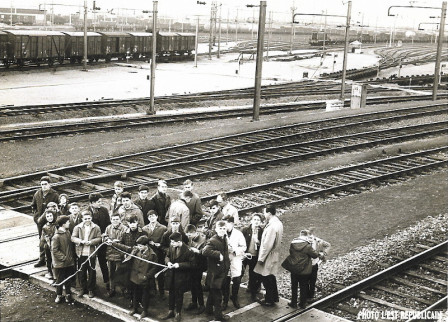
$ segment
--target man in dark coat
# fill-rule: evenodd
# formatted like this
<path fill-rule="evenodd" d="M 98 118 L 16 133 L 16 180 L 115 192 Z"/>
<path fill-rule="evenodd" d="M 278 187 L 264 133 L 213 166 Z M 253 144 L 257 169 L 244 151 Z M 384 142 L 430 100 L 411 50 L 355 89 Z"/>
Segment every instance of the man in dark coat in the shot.
<path fill-rule="evenodd" d="M 186 204 L 189 210 L 190 216 L 190 224 L 197 226 L 198 223 L 205 214 L 202 208 L 202 205 L 200 197 L 195 193 L 193 191 L 193 182 L 190 180 L 186 180 L 183 184 L 184 192 L 188 191 L 192 193 L 193 196 L 191 198 Z"/>
<path fill-rule="evenodd" d="M 218 221 L 215 228 L 216 234 L 208 240 L 202 252 L 202 253 L 207 259 L 208 266 L 207 273 L 207 283 L 210 287 L 209 296 L 206 303 L 206 310 L 207 314 L 212 315 L 214 314 L 214 319 L 217 321 L 224 321 L 229 319 L 229 316 L 222 314 L 222 289 L 223 283 L 230 269 L 230 262 L 227 238 L 226 234 L 227 230 L 226 222 L 222 221 Z"/>
<path fill-rule="evenodd" d="M 108 209 L 102 205 L 101 201 L 102 195 L 99 193 L 91 193 L 89 196 L 89 202 L 90 204 L 88 209 L 92 214 L 92 222 L 99 226 L 101 231 L 102 236 L 104 234 L 106 229 L 111 223 Z M 105 244 L 97 251 L 97 256 L 101 271 L 104 283 L 105 283 L 107 292 L 110 292 L 109 272 L 107 264 L 106 253 L 107 248 Z"/>
<path fill-rule="evenodd" d="M 34 221 L 37 226 L 39 237 L 40 240 L 42 233 L 42 228 L 45 222 L 38 224 L 38 219 L 41 217 L 47 206 L 51 202 L 58 203 L 59 199 L 59 195 L 55 190 L 51 188 L 51 184 L 50 177 L 44 175 L 40 180 L 41 188 L 37 190 L 33 197 L 31 205 Z M 45 266 L 45 251 L 43 247 L 39 246 L 39 259 L 35 266 L 36 267 Z"/>
<path fill-rule="evenodd" d="M 218 221 L 222 220 L 224 216 L 222 212 L 221 211 L 221 207 L 218 201 L 214 200 L 210 202 L 210 208 L 211 216 L 206 220 L 205 225 L 205 230 L 204 232 L 207 238 L 208 238 L 212 237 L 215 233 L 215 226 Z"/>
<path fill-rule="evenodd" d="M 165 272 L 165 280 L 166 288 L 169 289 L 169 313 L 162 319 L 164 320 L 175 317 L 176 321 L 180 321 L 183 302 L 184 293 L 190 289 L 191 275 L 190 271 L 193 267 L 195 258 L 193 253 L 185 243 L 183 243 L 181 234 L 177 232 L 170 234 L 171 244 L 166 255 L 165 262 L 169 269 Z"/>
<path fill-rule="evenodd" d="M 139 188 L 138 197 L 134 200 L 134 204 L 140 208 L 143 214 L 144 219 L 144 223 L 146 226 L 149 222 L 147 216 L 148 211 L 151 209 L 151 203 L 149 199 L 148 200 L 149 187 L 145 185 L 140 185 Z"/>
<path fill-rule="evenodd" d="M 171 204 L 171 199 L 167 192 L 167 182 L 164 180 L 158 180 L 158 190 L 150 199 L 149 210 L 153 210 L 157 213 L 158 217 L 158 222 L 166 227 L 168 223 L 165 219 L 166 214 Z"/>

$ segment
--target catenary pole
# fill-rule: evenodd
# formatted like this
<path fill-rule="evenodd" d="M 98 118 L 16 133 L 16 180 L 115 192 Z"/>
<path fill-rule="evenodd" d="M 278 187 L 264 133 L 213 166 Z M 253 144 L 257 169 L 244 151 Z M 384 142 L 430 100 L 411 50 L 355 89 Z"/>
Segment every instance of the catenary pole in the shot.
<path fill-rule="evenodd" d="M 445 23 L 447 8 L 447 3 L 445 0 L 442 4 L 440 25 L 437 50 L 435 67 L 433 88 L 432 99 L 432 100 L 436 100 L 437 98 L 437 92 L 439 83 L 440 75 L 441 54 L 443 45 L 444 35 L 444 31 Z"/>
<path fill-rule="evenodd" d="M 83 71 L 87 71 L 87 56 L 88 58 L 87 51 L 87 0 L 84 0 L 84 34 L 83 41 L 84 45 L 83 58 Z"/>
<path fill-rule="evenodd" d="M 258 30 L 257 53 L 256 65 L 255 84 L 254 102 L 253 109 L 253 121 L 258 121 L 259 119 L 260 104 L 261 96 L 261 91 L 262 69 L 263 57 L 264 35 L 265 30 L 266 8 L 266 1 L 260 1 L 260 5 L 259 22 Z"/>
<path fill-rule="evenodd" d="M 152 34 L 153 34 L 152 41 L 152 48 L 151 71 L 150 94 L 150 106 L 148 112 L 147 110 L 147 114 L 151 114 L 149 115 L 155 114 L 154 98 L 155 80 L 156 60 L 157 44 L 157 25 L 158 1 L 153 1 L 153 21 Z"/>
<path fill-rule="evenodd" d="M 345 95 L 345 81 L 346 77 L 347 61 L 348 50 L 349 36 L 350 24 L 351 14 L 351 10 L 352 2 L 348 0 L 348 5 L 346 21 L 345 43 L 344 51 L 343 64 L 342 76 L 341 87 L 340 100 L 344 101 Z"/>

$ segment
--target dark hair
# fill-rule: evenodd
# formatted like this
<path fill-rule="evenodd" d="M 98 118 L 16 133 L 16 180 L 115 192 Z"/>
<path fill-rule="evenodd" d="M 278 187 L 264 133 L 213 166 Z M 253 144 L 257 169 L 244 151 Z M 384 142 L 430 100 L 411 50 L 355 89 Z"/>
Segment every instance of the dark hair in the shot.
<path fill-rule="evenodd" d="M 126 220 L 130 223 L 138 222 L 138 217 L 135 215 L 130 215 L 128 216 L 127 216 Z"/>
<path fill-rule="evenodd" d="M 222 227 L 226 226 L 226 222 L 222 220 L 220 220 L 217 222 L 215 227 Z"/>
<path fill-rule="evenodd" d="M 259 213 L 254 213 L 251 217 L 251 221 L 253 218 L 254 217 L 256 216 L 259 217 L 260 220 L 263 221 L 263 215 Z"/>
<path fill-rule="evenodd" d="M 193 193 L 190 191 L 184 191 L 183 193 L 182 191 L 182 196 L 180 197 L 185 198 L 191 198 L 193 197 Z"/>
<path fill-rule="evenodd" d="M 138 192 L 145 190 L 149 191 L 149 187 L 145 185 L 140 185 L 138 189 L 140 191 Z"/>
<path fill-rule="evenodd" d="M 97 202 L 100 198 L 104 197 L 99 193 L 94 192 L 89 195 L 89 202 L 92 203 Z"/>
<path fill-rule="evenodd" d="M 136 245 L 137 244 L 147 245 L 149 243 L 149 239 L 148 237 L 143 235 L 144 236 L 140 236 L 136 241 Z"/>
<path fill-rule="evenodd" d="M 222 220 L 228 222 L 234 223 L 234 217 L 230 215 L 226 215 Z"/>
<path fill-rule="evenodd" d="M 121 195 L 122 200 L 123 198 L 127 198 L 131 199 L 131 195 L 132 196 L 130 192 L 123 192 Z"/>
<path fill-rule="evenodd" d="M 115 213 L 111 213 L 113 214 L 109 217 L 113 218 L 111 217 L 116 217 L 117 216 L 121 218 L 120 214 L 117 212 L 113 212 Z"/>
<path fill-rule="evenodd" d="M 266 212 L 268 212 L 272 214 L 272 215 L 276 215 L 276 210 L 275 206 L 270 205 L 265 208 L 266 210 Z"/>
<path fill-rule="evenodd" d="M 185 233 L 193 233 L 197 231 L 197 230 L 196 226 L 195 226 L 191 224 L 187 225 L 185 229 Z"/>
<path fill-rule="evenodd" d="M 92 216 L 93 216 L 91 211 L 87 210 L 85 210 L 81 212 L 81 216 L 83 217 L 87 215 Z"/>
<path fill-rule="evenodd" d="M 68 203 L 69 199 L 69 198 L 67 194 L 63 193 L 61 194 L 60 194 L 58 198 L 59 202 L 60 202 L 62 197 L 65 197 Z"/>
<path fill-rule="evenodd" d="M 40 178 L 40 182 L 45 181 L 49 183 L 51 183 L 51 180 L 49 176 L 43 176 Z"/>
<path fill-rule="evenodd" d="M 213 206 L 218 206 L 219 208 L 220 205 L 218 201 L 216 200 L 212 200 L 209 205 L 211 209 Z"/>
<path fill-rule="evenodd" d="M 69 222 L 69 217 L 64 215 L 60 216 L 56 219 L 56 226 L 59 227 L 63 226 L 68 220 Z"/>
<path fill-rule="evenodd" d="M 152 215 L 156 215 L 157 217 L 157 213 L 153 210 L 149 210 L 147 213 L 147 217 L 151 216 Z"/>

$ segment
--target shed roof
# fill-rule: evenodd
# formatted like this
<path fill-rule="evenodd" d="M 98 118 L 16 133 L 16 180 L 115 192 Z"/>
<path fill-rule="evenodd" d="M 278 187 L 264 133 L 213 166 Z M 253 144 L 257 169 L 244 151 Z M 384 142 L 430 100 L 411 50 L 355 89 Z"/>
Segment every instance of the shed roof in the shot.
<path fill-rule="evenodd" d="M 152 36 L 152 33 L 142 32 L 129 32 L 127 33 L 133 36 Z"/>
<path fill-rule="evenodd" d="M 108 36 L 113 36 L 118 37 L 116 36 L 123 37 L 130 37 L 130 35 L 128 33 L 124 32 L 99 32 L 99 34 L 100 34 Z"/>
<path fill-rule="evenodd" d="M 72 32 L 64 31 L 61 33 L 63 33 L 70 36 L 84 36 L 84 32 L 78 31 Z M 100 37 L 102 35 L 96 32 L 87 32 L 87 36 L 96 36 Z"/>
<path fill-rule="evenodd" d="M 19 35 L 38 36 L 63 36 L 65 35 L 61 32 L 55 31 L 32 30 L 3 30 L 6 32 L 15 35 Z"/>

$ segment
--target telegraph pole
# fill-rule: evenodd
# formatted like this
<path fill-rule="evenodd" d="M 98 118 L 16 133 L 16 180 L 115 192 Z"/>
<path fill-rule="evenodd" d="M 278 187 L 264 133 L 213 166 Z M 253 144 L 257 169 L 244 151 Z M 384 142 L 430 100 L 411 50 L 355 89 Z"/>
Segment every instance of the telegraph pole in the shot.
<path fill-rule="evenodd" d="M 84 0 L 84 40 L 83 67 L 83 71 L 87 71 L 87 56 L 88 58 L 87 51 L 87 10 L 87 0 Z"/>
<path fill-rule="evenodd" d="M 261 92 L 262 69 L 263 55 L 264 36 L 266 15 L 266 1 L 260 1 L 260 5 L 259 22 L 258 30 L 257 53 L 255 81 L 254 105 L 253 106 L 253 121 L 258 121 L 259 119 L 260 108 Z"/>
<path fill-rule="evenodd" d="M 197 59 L 198 43 L 198 38 L 199 22 L 199 16 L 197 16 L 196 30 L 195 45 L 195 57 L 194 55 L 195 66 L 193 66 L 197 68 Z"/>
<path fill-rule="evenodd" d="M 344 51 L 343 64 L 341 88 L 340 100 L 344 101 L 345 93 L 345 82 L 346 76 L 348 47 L 349 39 L 350 20 L 351 18 L 351 10 L 352 2 L 348 0 L 348 5 L 346 22 L 345 43 Z"/>
<path fill-rule="evenodd" d="M 296 7 L 294 7 L 294 3 L 293 2 L 293 7 L 290 8 L 292 13 L 291 31 L 290 38 L 290 54 L 292 54 L 293 47 L 294 33 L 294 19 Z"/>
<path fill-rule="evenodd" d="M 222 9 L 222 5 L 220 5 L 219 14 L 218 35 L 218 49 L 217 58 L 220 58 L 220 54 L 221 38 L 221 19 Z"/>
<path fill-rule="evenodd" d="M 150 94 L 150 106 L 148 112 L 147 110 L 147 114 L 151 115 L 155 114 L 154 98 L 155 80 L 156 61 L 157 31 L 157 25 L 158 1 L 153 1 L 153 12 L 152 41 L 152 50 L 151 67 L 151 71 Z"/>
<path fill-rule="evenodd" d="M 434 78 L 433 88 L 432 99 L 435 100 L 437 99 L 437 93 L 439 82 L 440 73 L 441 53 L 443 44 L 444 36 L 444 31 L 445 23 L 447 8 L 447 3 L 445 0 L 442 4 L 440 25 L 437 50 L 435 67 Z"/>

